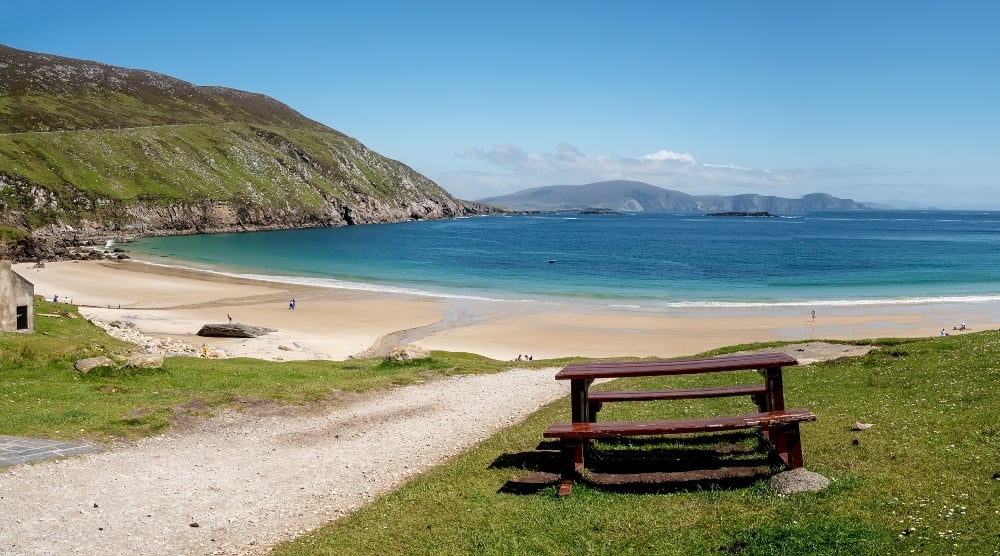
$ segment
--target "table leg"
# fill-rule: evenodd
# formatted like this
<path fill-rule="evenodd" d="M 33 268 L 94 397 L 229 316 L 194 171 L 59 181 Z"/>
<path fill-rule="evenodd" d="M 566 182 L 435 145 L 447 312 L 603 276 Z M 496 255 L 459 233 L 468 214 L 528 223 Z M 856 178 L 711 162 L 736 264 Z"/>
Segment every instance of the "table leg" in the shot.
<path fill-rule="evenodd" d="M 782 367 L 770 367 L 760 371 L 764 378 L 766 389 L 764 396 L 763 403 L 757 404 L 762 412 L 766 412 L 784 410 L 782 371 Z M 776 441 L 783 444 L 784 441 L 780 432 L 771 430 L 764 428 L 761 431 L 763 437 L 774 445 Z M 774 438 L 777 433 L 778 438 Z"/>
<path fill-rule="evenodd" d="M 589 400 L 589 387 L 592 383 L 594 379 L 571 379 L 571 395 L 572 421 L 575 423 L 586 423 L 591 422 L 591 418 Z M 591 447 L 593 439 L 582 439 L 581 449 L 578 460 L 579 465 L 582 469 L 584 455 Z"/>
<path fill-rule="evenodd" d="M 571 494 L 573 483 L 577 475 L 583 470 L 584 464 L 584 443 L 587 439 L 567 438 L 561 439 L 561 458 L 560 481 L 558 492 L 559 496 L 568 496 Z"/>
<path fill-rule="evenodd" d="M 803 467 L 803 460 L 800 437 L 799 426 L 797 422 L 771 431 L 771 441 L 776 453 L 787 469 L 795 469 Z"/>
<path fill-rule="evenodd" d="M 771 367 L 764 370 L 765 380 L 765 384 L 767 388 L 766 411 L 779 411 L 785 409 L 782 378 L 782 367 Z"/>
<path fill-rule="evenodd" d="M 589 412 L 588 391 L 593 379 L 571 379 L 571 395 L 572 421 L 575 423 L 584 423 L 589 422 Z"/>

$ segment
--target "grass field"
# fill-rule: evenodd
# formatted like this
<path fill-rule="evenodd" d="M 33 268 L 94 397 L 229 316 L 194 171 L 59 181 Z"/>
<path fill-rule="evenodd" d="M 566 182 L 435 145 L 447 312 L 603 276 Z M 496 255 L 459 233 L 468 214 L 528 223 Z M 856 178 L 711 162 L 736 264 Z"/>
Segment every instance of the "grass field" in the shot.
<path fill-rule="evenodd" d="M 722 554 L 764 555 L 845 554 L 1000 554 L 1000 333 L 994 331 L 925 340 L 879 342 L 882 346 L 867 356 L 811 365 L 786 371 L 787 405 L 808 407 L 818 415 L 818 422 L 802 425 L 806 467 L 833 480 L 825 491 L 782 497 L 774 494 L 763 480 L 737 488 L 700 488 L 662 493 L 615 492 L 577 484 L 570 499 L 558 499 L 553 485 L 531 494 L 503 493 L 507 481 L 533 468 L 510 465 L 537 451 L 543 429 L 551 422 L 569 420 L 568 400 L 553 403 L 522 424 L 492 438 L 469 453 L 385 497 L 360 512 L 281 548 L 277 554 Z M 607 405 L 601 419 L 689 417 L 701 412 L 737 410 L 726 405 L 750 402 L 730 400 Z M 646 379 L 644 387 L 680 386 L 680 380 Z M 874 425 L 866 431 L 851 430 L 857 421 Z"/>
<path fill-rule="evenodd" d="M 74 370 L 73 365 L 78 359 L 103 355 L 122 361 L 135 347 L 107 336 L 103 330 L 81 317 L 74 306 L 36 299 L 36 334 L 10 333 L 0 335 L 0 397 L 4 409 L 0 414 L 0 434 L 98 441 L 146 436 L 166 429 L 177 416 L 196 414 L 207 415 L 220 408 L 268 402 L 306 406 L 335 405 L 341 392 L 361 392 L 422 381 L 435 376 L 498 372 L 508 368 L 508 364 L 469 354 L 437 352 L 430 359 L 404 364 L 376 360 L 273 362 L 247 358 L 211 359 L 192 357 L 167 357 L 161 369 L 128 368 L 124 366 L 100 367 L 85 374 Z M 538 367 L 554 364 L 550 361 L 520 364 Z"/>
<path fill-rule="evenodd" d="M 833 484 L 822 492 L 780 497 L 762 479 L 740 486 L 703 486 L 652 493 L 578 484 L 570 498 L 560 500 L 553 485 L 520 494 L 506 492 L 511 481 L 551 466 L 540 433 L 551 422 L 569 420 L 569 400 L 562 400 L 352 515 L 276 550 L 277 554 L 738 554 L 748 555 L 855 554 L 1000 554 L 1000 331 L 919 340 L 881 340 L 870 355 L 790 369 L 785 373 L 785 394 L 788 407 L 808 407 L 819 419 L 801 427 L 806 468 L 830 478 Z M 37 301 L 35 334 L 0 334 L 0 434 L 100 440 L 148 435 L 166 429 L 177 414 L 204 414 L 261 400 L 300 405 L 336 404 L 338 392 L 368 390 L 419 381 L 433 375 L 502 371 L 508 364 L 466 354 L 435 352 L 429 361 L 393 366 L 380 360 L 279 363 L 245 359 L 168 358 L 162 369 L 143 370 L 114 367 L 81 375 L 71 367 L 76 358 L 103 354 L 120 358 L 129 348 L 77 315 L 73 306 Z M 607 404 L 601 419 L 682 418 L 720 411 L 745 411 L 752 406 L 744 399 Z M 677 445 L 637 443 L 633 445 L 601 445 L 598 451 L 610 457 L 619 452 L 669 453 Z M 692 376 L 645 380 L 631 387 L 675 387 L 688 384 Z M 560 366 L 568 361 L 534 361 L 533 367 Z M 874 424 L 868 431 L 850 430 L 857 421 Z"/>

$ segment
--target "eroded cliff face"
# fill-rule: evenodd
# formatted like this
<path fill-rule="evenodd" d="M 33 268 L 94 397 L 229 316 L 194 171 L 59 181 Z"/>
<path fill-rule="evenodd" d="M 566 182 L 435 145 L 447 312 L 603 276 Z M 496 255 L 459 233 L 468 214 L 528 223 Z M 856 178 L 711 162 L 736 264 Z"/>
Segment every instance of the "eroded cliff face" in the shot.
<path fill-rule="evenodd" d="M 359 195 L 346 201 L 334 198 L 328 199 L 322 212 L 305 211 L 290 207 L 282 209 L 263 208 L 217 201 L 194 203 L 174 203 L 166 206 L 153 202 L 136 202 L 108 208 L 106 214 L 114 217 L 101 220 L 86 218 L 67 220 L 62 218 L 34 229 L 27 236 L 13 242 L 0 242 L 0 256 L 15 261 L 39 261 L 69 258 L 89 258 L 94 256 L 91 247 L 103 245 L 107 240 L 124 241 L 138 237 L 151 236 L 241 232 L 386 223 L 417 220 L 431 220 L 485 214 L 495 211 L 489 206 L 447 198 L 416 198 L 396 205 L 373 198 Z M 7 220 L 24 225 L 28 217 L 15 211 L 7 211 Z M 43 192 L 38 196 L 48 206 L 48 196 Z"/>
<path fill-rule="evenodd" d="M 142 236 L 255 231 L 386 223 L 417 220 L 441 219 L 490 213 L 497 211 L 489 206 L 455 199 L 445 193 L 414 186 L 392 186 L 393 194 L 379 196 L 346 188 L 333 192 L 310 188 L 307 204 L 290 191 L 285 202 L 263 201 L 263 194 L 251 187 L 246 188 L 244 198 L 228 200 L 206 199 L 197 200 L 129 199 L 96 198 L 82 193 L 66 195 L 24 179 L 13 179 L 0 173 L 0 199 L 18 199 L 16 208 L 8 201 L 0 201 L 0 228 L 9 231 L 0 243 L 0 256 L 15 260 L 50 260 L 72 256 L 74 247 L 102 244 L 108 239 L 120 241 Z"/>
<path fill-rule="evenodd" d="M 454 199 L 445 193 L 430 194 L 423 188 L 403 189 L 391 196 L 377 196 L 351 190 L 334 193 L 313 190 L 310 195 L 319 199 L 306 204 L 290 198 L 284 203 L 265 203 L 254 200 L 255 190 L 247 189 L 246 198 L 233 200 L 164 201 L 160 199 L 87 199 L 74 201 L 73 196 L 66 199 L 50 189 L 22 180 L 17 183 L 0 174 L 0 194 L 20 199 L 16 209 L 0 199 L 0 231 L 6 229 L 8 233 L 0 239 L 0 257 L 28 261 L 64 258 L 73 252 L 73 247 L 103 244 L 108 238 L 120 241 L 142 236 L 148 236 L 255 231 L 387 223 L 418 220 L 430 220 L 495 213 L 500 211 L 487 205 Z"/>

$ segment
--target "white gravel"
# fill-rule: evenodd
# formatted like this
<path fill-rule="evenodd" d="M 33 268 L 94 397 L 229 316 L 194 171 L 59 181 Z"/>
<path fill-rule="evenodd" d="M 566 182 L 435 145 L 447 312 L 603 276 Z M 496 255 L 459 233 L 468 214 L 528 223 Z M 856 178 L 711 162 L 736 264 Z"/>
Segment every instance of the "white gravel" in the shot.
<path fill-rule="evenodd" d="M 190 430 L 154 437 L 95 454 L 0 470 L 0 555 L 63 554 L 198 554 L 246 555 L 267 553 L 273 546 L 343 516 L 420 473 L 455 456 L 498 431 L 514 424 L 545 404 L 568 394 L 568 384 L 553 379 L 557 369 L 519 370 L 499 374 L 451 377 L 362 397 L 345 406 L 317 415 L 267 415 L 233 412 L 198 423 Z"/>

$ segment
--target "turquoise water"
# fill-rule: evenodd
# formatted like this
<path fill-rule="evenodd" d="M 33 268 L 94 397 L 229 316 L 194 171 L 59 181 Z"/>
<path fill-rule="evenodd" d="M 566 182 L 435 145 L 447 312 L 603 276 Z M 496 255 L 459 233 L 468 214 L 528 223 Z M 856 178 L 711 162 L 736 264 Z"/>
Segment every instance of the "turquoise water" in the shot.
<path fill-rule="evenodd" d="M 146 238 L 126 246 L 131 256 L 142 260 L 301 283 L 443 295 L 509 299 L 575 299 L 610 304 L 649 306 L 815 305 L 1000 300 L 1000 212 L 853 211 L 812 213 L 783 218 L 737 218 L 666 214 L 556 215 L 489 217 L 302 230 Z"/>

